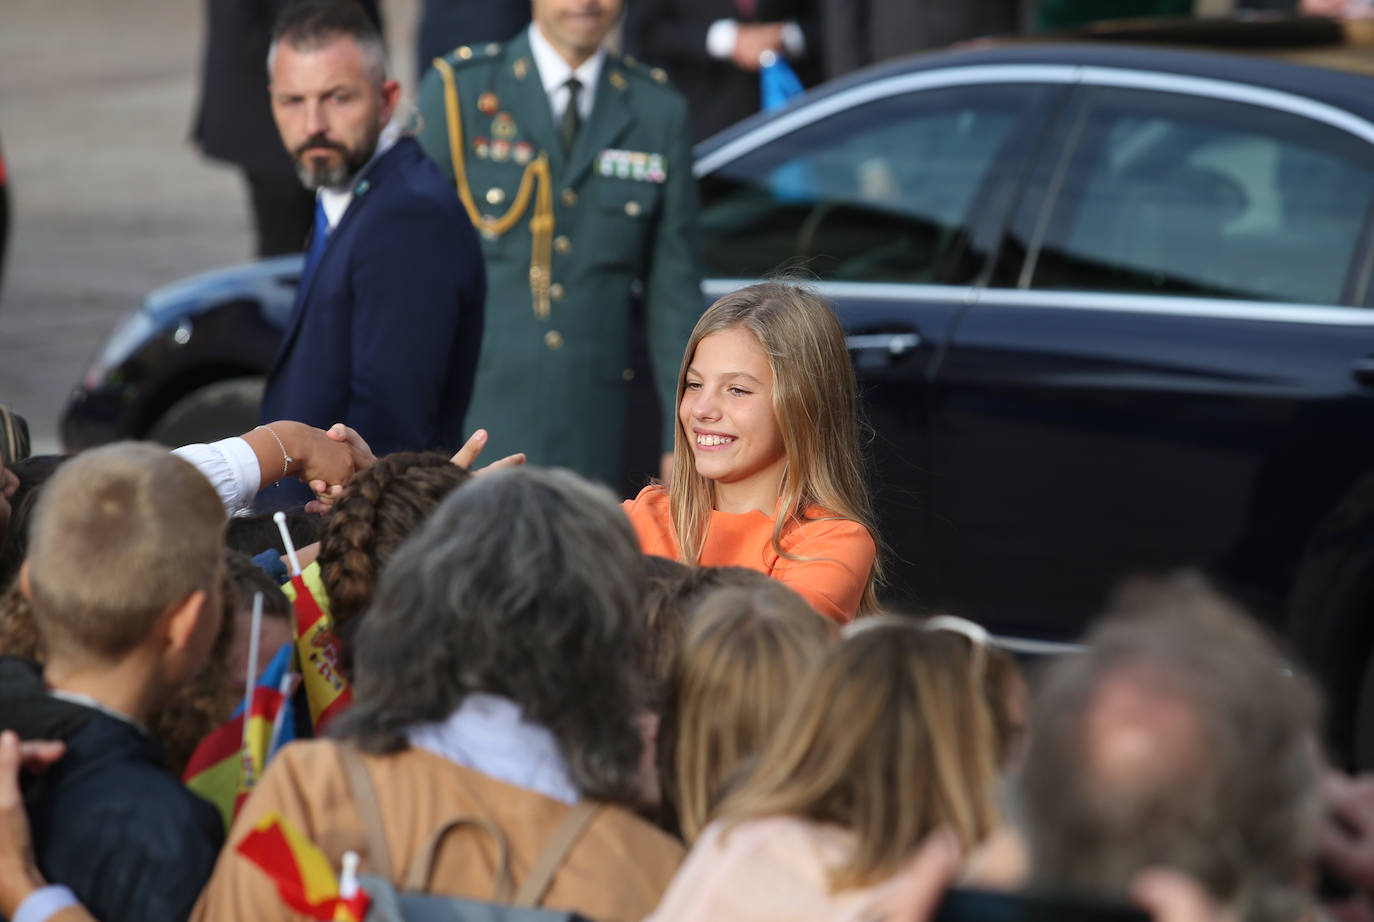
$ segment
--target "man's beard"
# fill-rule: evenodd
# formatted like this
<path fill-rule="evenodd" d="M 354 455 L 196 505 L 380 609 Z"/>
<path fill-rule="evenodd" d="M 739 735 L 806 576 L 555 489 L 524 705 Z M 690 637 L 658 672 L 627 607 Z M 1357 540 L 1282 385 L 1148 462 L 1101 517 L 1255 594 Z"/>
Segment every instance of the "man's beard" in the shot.
<path fill-rule="evenodd" d="M 311 190 L 344 187 L 365 166 L 375 150 L 377 137 L 369 138 L 362 148 L 351 150 L 341 143 L 328 139 L 321 134 L 308 139 L 294 151 L 294 160 L 298 177 L 305 187 Z M 307 152 L 313 149 L 327 149 L 335 151 L 341 155 L 338 160 L 325 160 Z"/>

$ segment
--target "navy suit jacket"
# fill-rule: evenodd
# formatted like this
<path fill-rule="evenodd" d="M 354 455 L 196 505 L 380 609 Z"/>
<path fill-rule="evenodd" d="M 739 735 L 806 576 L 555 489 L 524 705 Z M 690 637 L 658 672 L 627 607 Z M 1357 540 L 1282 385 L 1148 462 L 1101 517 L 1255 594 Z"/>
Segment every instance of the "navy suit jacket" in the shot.
<path fill-rule="evenodd" d="M 464 418 L 471 393 L 483 328 L 485 271 L 478 237 L 453 187 L 411 137 L 402 137 L 355 181 L 353 200 L 330 235 L 313 277 L 301 287 L 280 350 L 268 378 L 261 413 L 264 422 L 287 418 L 323 428 L 342 421 L 360 432 L 378 456 L 400 450 L 455 449 L 462 443 Z"/>

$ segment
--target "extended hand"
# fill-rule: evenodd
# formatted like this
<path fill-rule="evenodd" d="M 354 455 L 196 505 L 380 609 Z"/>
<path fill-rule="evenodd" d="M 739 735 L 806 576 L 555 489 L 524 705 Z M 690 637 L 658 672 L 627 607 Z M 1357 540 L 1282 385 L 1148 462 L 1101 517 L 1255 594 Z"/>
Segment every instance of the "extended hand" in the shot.
<path fill-rule="evenodd" d="M 477 429 L 467 441 L 450 459 L 454 465 L 467 469 L 477 476 L 501 469 L 522 465 L 527 461 L 524 453 L 516 453 L 495 461 L 480 469 L 472 471 L 472 465 L 481 453 L 488 440 L 488 432 L 483 429 Z"/>

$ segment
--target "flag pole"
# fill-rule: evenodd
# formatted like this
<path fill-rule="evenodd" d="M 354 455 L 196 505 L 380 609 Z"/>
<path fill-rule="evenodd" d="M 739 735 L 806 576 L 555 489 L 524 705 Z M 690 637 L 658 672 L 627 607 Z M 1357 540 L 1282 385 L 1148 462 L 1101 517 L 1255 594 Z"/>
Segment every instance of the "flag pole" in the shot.
<path fill-rule="evenodd" d="M 273 516 L 273 520 L 279 529 L 291 568 L 291 577 L 300 576 L 302 571 L 296 551 L 287 526 L 285 512 L 277 511 Z"/>
<path fill-rule="evenodd" d="M 245 729 L 251 715 L 253 694 L 257 679 L 257 668 L 260 646 L 260 635 L 263 610 L 263 594 L 259 591 L 254 593 L 249 643 L 249 650 L 244 702 L 244 711 Z"/>

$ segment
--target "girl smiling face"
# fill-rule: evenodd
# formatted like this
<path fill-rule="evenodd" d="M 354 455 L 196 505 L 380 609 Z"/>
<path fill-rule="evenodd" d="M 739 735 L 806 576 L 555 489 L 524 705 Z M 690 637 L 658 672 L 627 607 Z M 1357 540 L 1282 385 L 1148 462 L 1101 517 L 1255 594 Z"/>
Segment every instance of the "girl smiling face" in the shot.
<path fill-rule="evenodd" d="M 769 358 L 753 334 L 741 326 L 733 326 L 700 339 L 688 368 L 679 410 L 679 422 L 691 445 L 697 473 L 715 483 L 716 509 L 728 512 L 743 512 L 755 509 L 773 516 L 786 460 L 785 444 L 773 410 L 773 376 Z"/>

